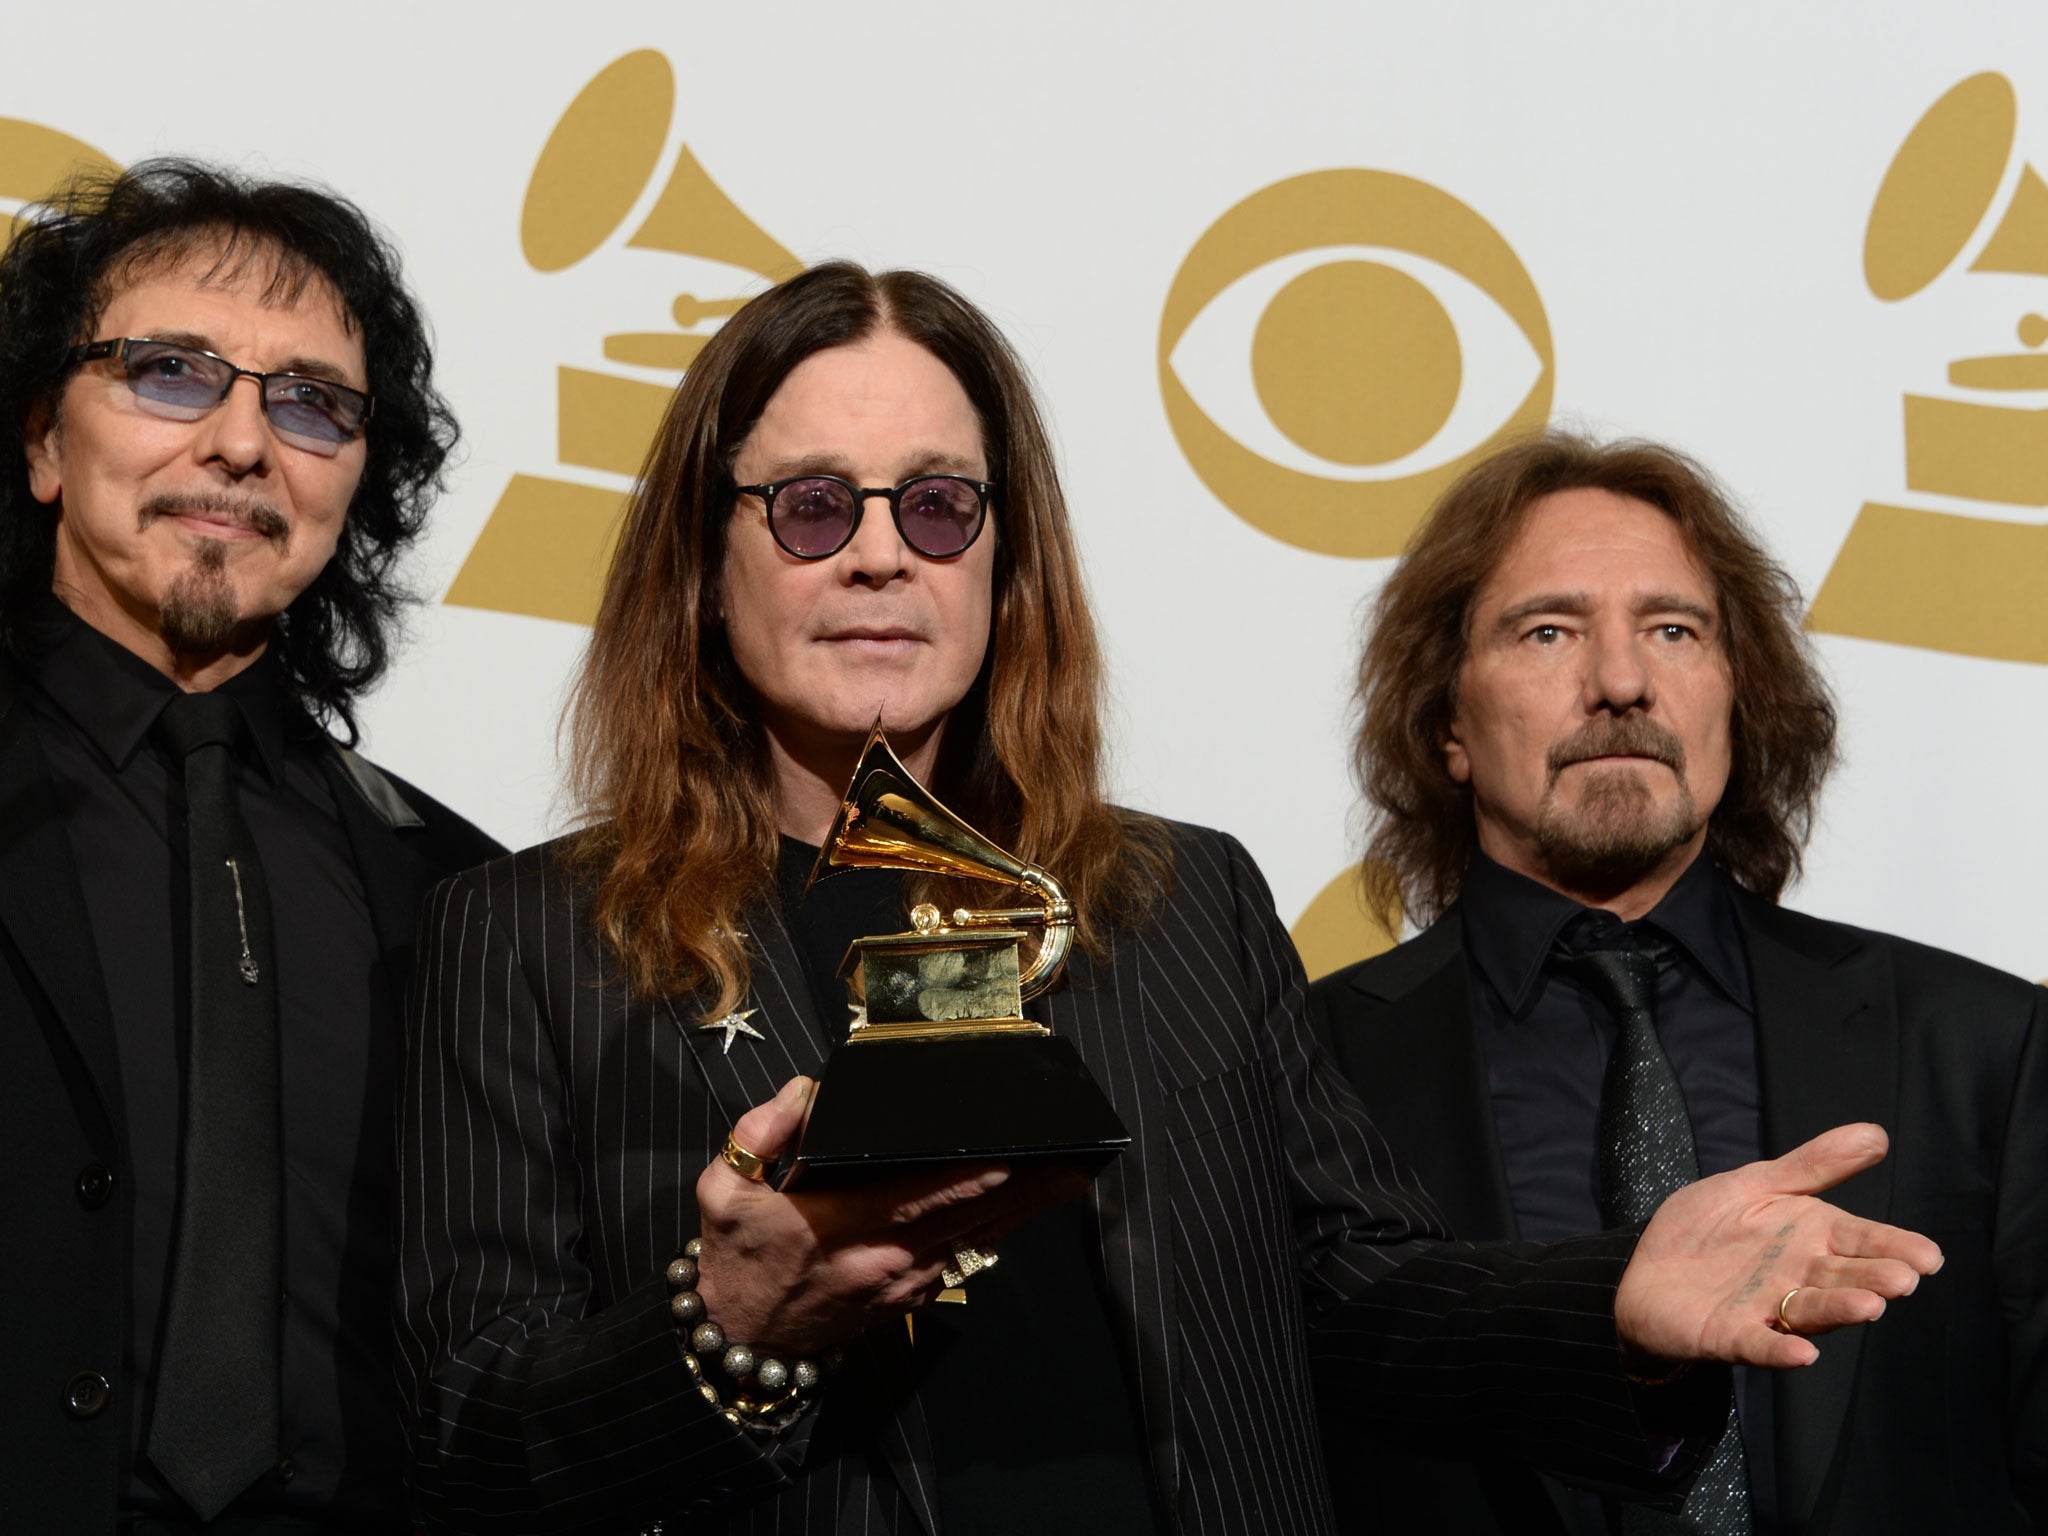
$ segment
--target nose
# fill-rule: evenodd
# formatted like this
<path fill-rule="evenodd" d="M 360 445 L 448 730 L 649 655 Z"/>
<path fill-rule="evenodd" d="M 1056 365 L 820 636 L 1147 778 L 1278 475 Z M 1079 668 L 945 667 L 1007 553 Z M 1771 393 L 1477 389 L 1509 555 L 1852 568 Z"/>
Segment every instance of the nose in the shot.
<path fill-rule="evenodd" d="M 879 587 L 908 573 L 912 552 L 900 535 L 886 497 L 874 495 L 862 499 L 864 511 L 853 537 L 840 553 L 846 579 L 853 584 Z"/>
<path fill-rule="evenodd" d="M 1655 682 L 1646 651 L 1646 641 L 1631 621 L 1596 626 L 1589 637 L 1582 699 L 1588 712 L 1625 713 L 1633 709 L 1649 709 L 1654 703 Z"/>
<path fill-rule="evenodd" d="M 218 465 L 236 479 L 266 469 L 276 445 L 262 407 L 261 380 L 241 374 L 231 384 L 226 398 L 204 418 L 197 448 L 206 462 Z"/>

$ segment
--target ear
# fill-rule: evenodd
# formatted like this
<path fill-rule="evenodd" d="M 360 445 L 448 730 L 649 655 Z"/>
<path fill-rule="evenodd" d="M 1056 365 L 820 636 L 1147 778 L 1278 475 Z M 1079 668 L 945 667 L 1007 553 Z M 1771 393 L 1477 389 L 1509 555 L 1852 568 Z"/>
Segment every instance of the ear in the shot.
<path fill-rule="evenodd" d="M 58 460 L 62 429 L 54 409 L 39 406 L 31 412 L 24 436 L 24 451 L 27 462 L 31 493 L 41 504 L 54 505 L 59 500 L 62 488 Z"/>
<path fill-rule="evenodd" d="M 1469 757 L 1458 735 L 1458 722 L 1455 716 L 1439 737 L 1439 746 L 1444 755 L 1448 772 L 1453 782 L 1462 785 L 1469 785 L 1471 778 L 1471 766 Z"/>

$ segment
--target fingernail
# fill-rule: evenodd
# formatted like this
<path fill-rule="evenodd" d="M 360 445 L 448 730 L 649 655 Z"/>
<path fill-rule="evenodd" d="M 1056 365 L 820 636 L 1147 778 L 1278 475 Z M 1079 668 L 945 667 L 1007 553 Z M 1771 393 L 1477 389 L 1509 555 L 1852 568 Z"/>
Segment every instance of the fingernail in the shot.
<path fill-rule="evenodd" d="M 975 1182 L 978 1189 L 983 1192 L 992 1190 L 1007 1182 L 1010 1177 L 1010 1172 L 1007 1166 L 999 1166 L 982 1173 Z"/>

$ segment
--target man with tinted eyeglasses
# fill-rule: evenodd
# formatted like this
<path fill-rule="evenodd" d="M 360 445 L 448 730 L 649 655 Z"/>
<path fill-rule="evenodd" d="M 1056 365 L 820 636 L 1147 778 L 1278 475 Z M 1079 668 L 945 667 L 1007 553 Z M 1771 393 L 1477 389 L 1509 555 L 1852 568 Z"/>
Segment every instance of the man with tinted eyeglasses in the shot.
<path fill-rule="evenodd" d="M 0 1228 L 17 1259 L 0 1268 L 7 1365 L 0 1377 L 0 1528 L 32 1532 L 407 1531 L 388 1339 L 391 1109 L 415 914 L 431 882 L 496 851 L 483 833 L 353 754 L 355 702 L 389 664 L 397 556 L 420 531 L 456 427 L 430 380 L 431 350 L 391 249 L 354 207 L 324 192 L 164 160 L 71 187 L 30 218 L 0 261 L 0 389 L 11 430 L 0 434 L 0 1123 L 6 1170 Z"/>

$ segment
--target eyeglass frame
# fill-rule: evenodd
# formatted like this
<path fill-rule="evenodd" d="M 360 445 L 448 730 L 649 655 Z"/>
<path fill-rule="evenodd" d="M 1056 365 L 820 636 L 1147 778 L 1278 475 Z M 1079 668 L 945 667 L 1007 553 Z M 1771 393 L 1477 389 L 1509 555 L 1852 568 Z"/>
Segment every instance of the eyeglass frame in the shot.
<path fill-rule="evenodd" d="M 339 446 L 364 436 L 376 404 L 376 395 L 332 379 L 288 370 L 269 372 L 244 368 L 206 349 L 153 337 L 124 337 L 103 339 L 74 346 L 67 354 L 67 363 L 73 367 L 96 360 L 125 361 L 131 348 L 138 345 L 161 345 L 213 360 L 232 371 L 227 383 L 209 410 L 193 420 L 199 420 L 226 402 L 235 384 L 244 376 L 258 381 L 260 407 L 267 423 L 271 422 L 267 386 L 272 379 L 300 380 L 357 396 L 364 402 L 362 415 L 351 435 L 335 440 Z M 126 387 L 134 388 L 131 380 Z"/>
<path fill-rule="evenodd" d="M 879 497 L 888 502 L 894 527 L 905 544 L 923 558 L 938 560 L 956 559 L 973 547 L 987 527 L 990 507 L 999 484 L 950 473 L 916 474 L 895 487 L 861 487 L 838 475 L 809 472 L 766 484 L 734 486 L 734 495 L 749 494 L 761 497 L 769 530 L 778 547 L 799 560 L 823 560 L 839 553 L 853 541 L 863 521 L 868 500 Z M 855 513 L 845 537 L 828 550 L 807 554 L 790 547 L 778 530 L 773 513 L 774 496 L 793 484 L 817 480 L 829 481 L 846 488 L 856 501 Z M 929 480 L 949 480 L 968 485 L 978 493 L 979 511 L 973 534 L 959 549 L 946 554 L 932 554 L 917 544 L 902 526 L 900 509 L 901 497 L 912 486 Z"/>

